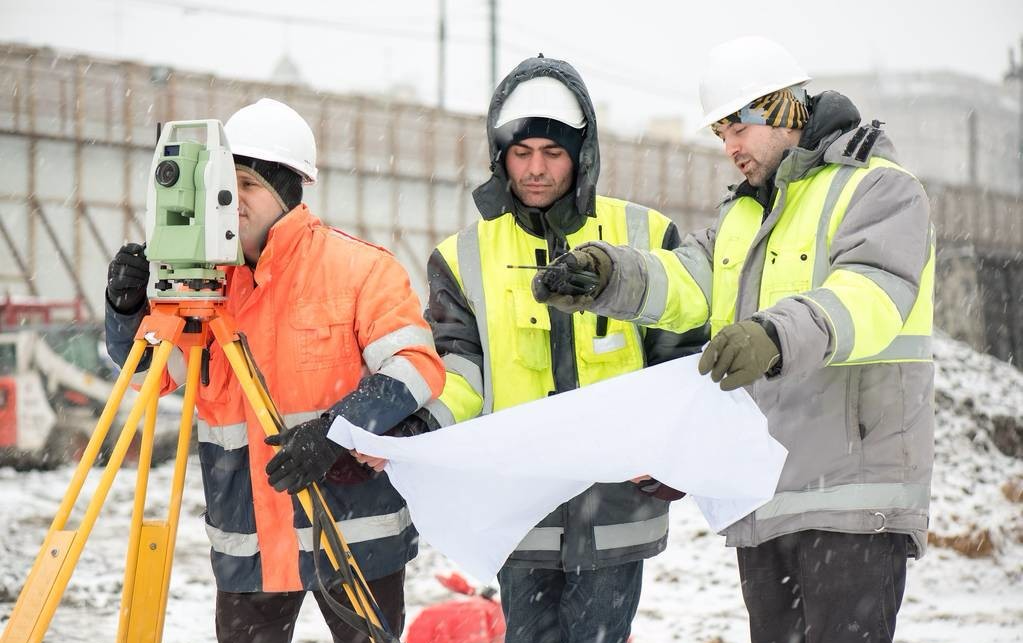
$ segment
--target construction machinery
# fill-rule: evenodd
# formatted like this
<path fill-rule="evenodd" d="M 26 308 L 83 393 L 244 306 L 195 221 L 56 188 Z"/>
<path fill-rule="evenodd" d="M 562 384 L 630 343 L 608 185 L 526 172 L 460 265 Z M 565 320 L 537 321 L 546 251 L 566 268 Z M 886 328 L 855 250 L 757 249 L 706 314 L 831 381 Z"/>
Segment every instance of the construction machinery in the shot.
<path fill-rule="evenodd" d="M 12 466 L 17 469 L 51 468 L 79 457 L 112 390 L 118 372 L 106 353 L 101 322 L 82 321 L 80 301 L 6 296 L 0 300 L 0 466 Z M 169 430 L 157 432 L 157 460 L 172 457 L 177 435 L 176 425 L 158 421 L 158 426 L 167 426 Z M 180 416 L 181 397 L 169 396 L 160 400 L 159 415 Z"/>

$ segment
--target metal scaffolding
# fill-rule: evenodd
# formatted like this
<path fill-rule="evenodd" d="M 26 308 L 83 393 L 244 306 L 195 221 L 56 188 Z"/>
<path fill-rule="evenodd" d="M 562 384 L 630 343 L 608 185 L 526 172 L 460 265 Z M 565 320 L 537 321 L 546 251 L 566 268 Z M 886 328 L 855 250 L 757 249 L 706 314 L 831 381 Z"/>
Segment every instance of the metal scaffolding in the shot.
<path fill-rule="evenodd" d="M 158 122 L 209 117 L 224 119 L 239 108 L 266 95 L 289 103 L 309 121 L 317 136 L 320 182 L 305 194 L 312 211 L 326 221 L 393 250 L 407 268 L 422 293 L 428 252 L 443 238 L 477 218 L 470 191 L 489 176 L 484 118 L 380 99 L 322 93 L 303 87 L 240 81 L 131 63 L 61 55 L 46 49 L 0 45 L 0 291 L 82 299 L 89 316 L 101 315 L 105 263 L 124 239 L 141 239 L 147 177 Z M 601 193 L 649 205 L 670 216 L 684 233 L 711 223 L 725 184 L 739 178 L 720 151 L 699 146 L 648 140 L 629 140 L 602 133 Z M 969 187 L 926 182 L 936 223 L 942 244 L 970 244 L 982 253 L 1013 256 L 1023 248 L 1020 202 L 1013 197 Z"/>

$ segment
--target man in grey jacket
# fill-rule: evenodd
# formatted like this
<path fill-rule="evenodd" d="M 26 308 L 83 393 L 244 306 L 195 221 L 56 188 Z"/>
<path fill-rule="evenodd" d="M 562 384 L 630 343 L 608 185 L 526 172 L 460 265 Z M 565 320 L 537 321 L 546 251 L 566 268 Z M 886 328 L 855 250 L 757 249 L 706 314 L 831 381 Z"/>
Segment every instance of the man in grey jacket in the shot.
<path fill-rule="evenodd" d="M 586 271 L 600 275 L 594 288 L 582 294 L 534 279 L 536 297 L 563 310 L 583 310 L 680 332 L 710 322 L 712 338 L 698 365 L 726 390 L 745 386 L 767 417 L 772 433 L 790 452 L 773 500 L 726 529 L 727 543 L 738 548 L 738 565 L 754 643 L 891 641 L 904 587 L 907 556 L 921 557 L 926 546 L 930 481 L 933 462 L 933 367 L 931 347 L 934 246 L 927 199 L 919 182 L 894 160 L 893 148 L 877 121 L 861 127 L 859 113 L 847 98 L 832 91 L 809 97 L 802 86 L 810 79 L 785 49 L 763 38 L 744 38 L 716 47 L 700 91 L 707 122 L 723 142 L 726 153 L 746 179 L 723 200 L 716 225 L 688 236 L 678 249 L 645 251 L 600 243 L 583 245 L 561 260 L 569 272 Z"/>

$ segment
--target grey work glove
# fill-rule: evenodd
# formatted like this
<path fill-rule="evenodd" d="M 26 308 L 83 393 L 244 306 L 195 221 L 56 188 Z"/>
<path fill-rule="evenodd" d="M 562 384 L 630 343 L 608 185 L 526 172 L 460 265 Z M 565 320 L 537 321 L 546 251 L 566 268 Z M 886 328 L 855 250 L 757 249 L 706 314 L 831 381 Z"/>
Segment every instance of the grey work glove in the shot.
<path fill-rule="evenodd" d="M 120 248 L 108 267 L 108 279 L 106 291 L 106 297 L 116 312 L 123 314 L 130 314 L 138 311 L 146 297 L 146 289 L 148 285 L 150 273 L 150 264 L 145 254 L 145 246 L 134 243 L 128 243 Z"/>
<path fill-rule="evenodd" d="M 781 357 L 779 347 L 760 323 L 752 320 L 745 320 L 725 327 L 713 338 L 705 349 L 698 365 L 699 372 L 703 375 L 710 373 L 713 382 L 719 382 L 722 391 L 731 391 L 750 384 L 763 376 L 776 365 Z"/>
<path fill-rule="evenodd" d="M 563 312 L 572 313 L 584 310 L 593 303 L 608 284 L 613 268 L 613 264 L 609 255 L 598 246 L 587 246 L 569 252 L 559 257 L 545 269 L 538 272 L 533 278 L 531 287 L 534 297 L 538 302 L 547 304 Z"/>
<path fill-rule="evenodd" d="M 344 447 L 328 439 L 326 435 L 332 422 L 328 416 L 321 417 L 304 422 L 281 433 L 266 437 L 264 443 L 281 448 L 268 463 L 265 468 L 270 485 L 277 491 L 285 491 L 294 494 L 323 479 L 327 473 L 342 456 L 352 457 Z"/>

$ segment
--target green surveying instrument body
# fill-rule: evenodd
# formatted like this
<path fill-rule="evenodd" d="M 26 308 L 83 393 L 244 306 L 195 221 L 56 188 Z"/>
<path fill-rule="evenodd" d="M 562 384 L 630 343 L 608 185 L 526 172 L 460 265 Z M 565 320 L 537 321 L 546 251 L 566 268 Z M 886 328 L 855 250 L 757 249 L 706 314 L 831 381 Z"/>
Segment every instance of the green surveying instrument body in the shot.
<path fill-rule="evenodd" d="M 238 235 L 237 185 L 233 158 L 221 122 L 211 120 L 169 121 L 161 130 L 152 163 L 147 198 L 146 218 L 147 258 L 159 265 L 156 287 L 158 297 L 208 297 L 223 284 L 224 275 L 217 265 L 240 265 L 243 261 Z"/>

